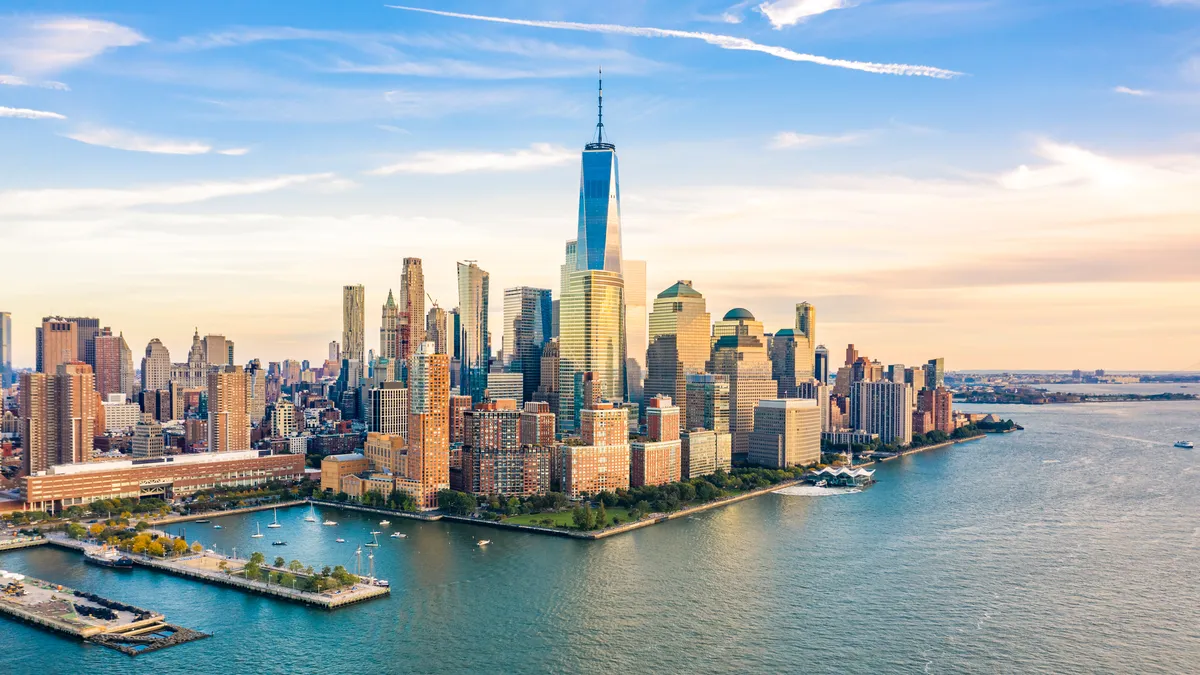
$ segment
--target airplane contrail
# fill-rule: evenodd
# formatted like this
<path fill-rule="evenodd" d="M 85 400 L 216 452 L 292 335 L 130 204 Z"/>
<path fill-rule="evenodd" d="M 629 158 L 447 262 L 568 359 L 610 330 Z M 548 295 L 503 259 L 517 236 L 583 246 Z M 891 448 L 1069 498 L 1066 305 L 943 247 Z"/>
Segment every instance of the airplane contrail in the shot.
<path fill-rule="evenodd" d="M 929 66 L 901 64 L 888 64 L 837 59 L 796 52 L 786 48 L 760 44 L 745 38 L 702 32 L 695 32 L 645 27 L 574 22 L 526 20 L 460 13 L 405 6 L 385 5 L 389 8 L 430 14 L 448 17 L 534 27 L 657 38 L 674 38 L 697 39 L 724 49 L 762 52 L 782 59 L 880 74 L 918 76 L 942 79 L 951 79 L 963 74 L 955 71 Z"/>

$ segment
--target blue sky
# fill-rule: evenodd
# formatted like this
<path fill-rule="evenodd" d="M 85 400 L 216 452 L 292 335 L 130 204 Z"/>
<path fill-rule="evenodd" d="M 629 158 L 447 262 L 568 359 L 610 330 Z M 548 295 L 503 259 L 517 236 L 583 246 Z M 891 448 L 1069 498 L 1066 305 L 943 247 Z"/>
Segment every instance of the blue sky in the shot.
<path fill-rule="evenodd" d="M 620 152 L 627 257 L 647 259 L 651 294 L 680 278 L 693 279 L 715 315 L 744 304 L 774 329 L 787 327 L 795 301 L 817 303 L 820 339 L 836 351 L 849 340 L 886 362 L 913 362 L 944 353 L 952 367 L 1199 368 L 1200 150 L 1200 1 L 778 0 L 771 2 L 552 2 L 522 1 L 418 3 L 413 6 L 477 18 L 393 9 L 380 2 L 192 3 L 160 7 L 141 2 L 4 2 L 0 10 L 0 248 L 6 272 L 0 309 L 14 312 L 16 362 L 32 362 L 32 326 L 44 314 L 95 314 L 125 334 L 135 349 L 157 336 L 181 359 L 194 326 L 236 339 L 241 358 L 319 358 L 339 330 L 339 285 L 364 282 L 372 308 L 398 283 L 402 256 L 424 257 L 428 287 L 444 306 L 453 306 L 454 260 L 475 259 L 493 275 L 492 287 L 556 286 L 563 241 L 574 233 L 579 152 L 595 124 L 595 69 L 605 66 L 605 126 Z M 64 270 L 47 279 L 48 255 Z"/>

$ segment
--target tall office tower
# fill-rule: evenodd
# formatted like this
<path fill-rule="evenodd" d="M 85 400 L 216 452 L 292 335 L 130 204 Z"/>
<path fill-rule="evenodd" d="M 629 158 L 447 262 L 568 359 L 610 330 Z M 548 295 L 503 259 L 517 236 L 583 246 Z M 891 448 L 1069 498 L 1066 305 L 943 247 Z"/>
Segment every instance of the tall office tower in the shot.
<path fill-rule="evenodd" d="M 247 401 L 247 379 L 244 369 L 240 366 L 223 365 L 216 368 L 208 374 L 208 447 L 210 452 L 221 452 L 245 450 L 250 449 L 250 426 Z"/>
<path fill-rule="evenodd" d="M 457 263 L 457 273 L 460 321 L 461 321 L 459 346 L 461 370 L 460 391 L 471 396 L 474 403 L 483 402 L 491 352 L 489 343 L 488 316 L 489 294 L 489 275 L 473 261 Z"/>
<path fill-rule="evenodd" d="M 451 346 L 449 339 L 448 316 L 447 312 L 434 303 L 427 313 L 426 318 L 426 339 L 434 343 L 436 352 L 440 354 L 449 354 Z"/>
<path fill-rule="evenodd" d="M 425 294 L 422 262 L 421 258 L 404 258 L 400 292 L 401 294 L 398 333 L 399 346 L 397 356 L 402 363 L 407 363 L 412 354 L 426 341 L 425 324 Z"/>
<path fill-rule="evenodd" d="M 94 340 L 95 358 L 94 370 L 96 389 L 105 400 L 110 394 L 123 392 L 121 380 L 121 339 L 113 335 L 110 328 L 104 326 Z"/>
<path fill-rule="evenodd" d="M 222 335 L 209 334 L 204 337 L 201 342 L 204 357 L 204 361 L 207 366 L 218 366 L 227 365 L 228 355 L 228 349 L 226 337 Z"/>
<path fill-rule="evenodd" d="M 77 359 L 95 368 L 94 357 L 94 340 L 100 331 L 100 323 L 98 318 L 90 317 L 68 317 L 63 320 L 70 322 L 76 326 L 77 346 L 76 351 Z M 47 372 L 56 372 L 52 370 Z"/>
<path fill-rule="evenodd" d="M 623 276 L 625 284 L 626 324 L 626 375 L 627 385 L 626 400 L 642 404 L 644 399 L 644 383 L 647 373 L 646 355 L 649 343 L 647 304 L 646 261 L 625 260 L 623 264 Z"/>
<path fill-rule="evenodd" d="M 845 365 L 852 366 L 859 358 L 859 353 L 854 344 L 850 343 L 847 347 L 846 352 L 846 358 Z"/>
<path fill-rule="evenodd" d="M 807 399 L 767 399 L 757 403 L 754 419 L 754 431 L 750 434 L 748 460 L 751 464 L 778 469 L 815 464 L 821 460 L 821 428 L 820 409 L 815 400 Z"/>
<path fill-rule="evenodd" d="M 81 360 L 77 325 L 66 319 L 55 317 L 47 317 L 42 320 L 42 325 L 36 329 L 36 371 L 53 375 L 57 372 L 58 365 Z M 94 335 L 91 343 L 94 351 Z"/>
<path fill-rule="evenodd" d="M 626 350 L 625 343 L 623 280 L 619 273 L 597 270 L 587 270 L 571 273 L 568 289 L 561 303 L 559 350 L 559 381 L 560 389 L 559 422 L 563 430 L 571 430 L 577 427 L 577 411 L 576 380 L 579 373 L 590 372 L 595 373 L 605 394 L 612 399 L 620 399 L 626 390 L 625 369 Z"/>
<path fill-rule="evenodd" d="M 328 350 L 328 360 L 336 362 L 340 361 L 340 344 L 335 339 L 329 343 Z M 389 297 L 391 294 L 389 290 Z"/>
<path fill-rule="evenodd" d="M 91 366 L 76 361 L 58 365 L 55 374 L 27 373 L 22 375 L 20 396 L 21 432 L 24 451 L 23 467 L 26 472 L 43 471 L 54 465 L 85 462 L 90 460 L 95 436 L 101 423 L 100 398 L 95 389 L 94 376 Z"/>
<path fill-rule="evenodd" d="M 944 358 L 939 357 L 928 361 L 925 367 L 925 382 L 926 388 L 933 389 L 944 387 L 945 383 L 945 375 Z"/>
<path fill-rule="evenodd" d="M 738 308 L 727 313 L 722 321 L 714 325 L 714 332 L 720 327 L 723 334 L 716 340 L 707 372 L 728 376 L 730 385 L 730 431 L 733 443 L 732 451 L 735 459 L 745 459 L 749 446 L 749 436 L 754 427 L 754 410 L 759 400 L 777 398 L 777 385 L 771 378 L 771 363 L 768 357 L 762 334 L 761 326 L 747 310 Z"/>
<path fill-rule="evenodd" d="M 707 311 L 704 297 L 694 289 L 689 280 L 680 280 L 657 295 L 649 319 L 649 343 L 646 360 L 648 373 L 645 383 L 645 391 L 648 396 L 667 395 L 683 409 L 688 409 L 687 388 L 688 376 L 703 372 L 710 353 L 711 316 Z"/>
<path fill-rule="evenodd" d="M 137 375 L 133 362 L 133 353 L 121 332 L 118 336 L 119 340 L 118 344 L 120 353 L 120 381 L 123 392 L 129 400 L 136 400 L 139 387 Z"/>
<path fill-rule="evenodd" d="M 505 290 L 503 346 L 505 350 L 512 358 L 508 369 L 522 374 L 522 401 L 530 400 L 541 384 L 541 363 L 543 347 L 550 338 L 551 326 L 551 290 L 518 286 Z"/>
<path fill-rule="evenodd" d="M 565 249 L 564 263 L 560 267 L 560 284 L 557 296 L 552 303 L 552 336 L 557 338 L 560 334 L 561 328 L 560 320 L 561 314 L 561 299 L 566 292 L 570 273 L 576 271 L 577 259 L 577 241 L 573 239 L 566 242 Z"/>
<path fill-rule="evenodd" d="M 432 343 L 426 342 L 421 345 L 411 359 L 409 365 L 409 394 L 410 414 L 408 428 L 408 477 L 422 484 L 422 507 L 437 508 L 438 491 L 449 489 L 449 355 L 437 354 Z"/>
<path fill-rule="evenodd" d="M 245 368 L 247 396 L 247 409 L 250 425 L 255 426 L 261 424 L 266 414 L 267 396 L 267 389 L 266 385 L 267 373 L 263 368 L 259 359 L 252 359 Z"/>
<path fill-rule="evenodd" d="M 776 381 L 777 389 L 777 397 L 781 399 L 800 397 L 799 388 L 800 384 L 810 382 L 812 378 L 802 379 L 798 376 L 802 363 L 806 358 L 801 342 L 804 338 L 798 338 L 792 329 L 780 329 L 773 337 L 769 352 L 772 370 L 772 378 Z"/>
<path fill-rule="evenodd" d="M 226 340 L 226 358 L 225 365 L 235 365 L 235 356 L 234 341 L 230 340 Z"/>
<path fill-rule="evenodd" d="M 365 305 L 365 288 L 361 285 L 348 285 L 343 287 L 343 316 L 342 351 L 341 360 L 352 359 L 364 364 L 365 354 L 364 311 Z"/>
<path fill-rule="evenodd" d="M 555 438 L 556 417 L 551 408 L 549 403 L 541 401 L 532 401 L 525 404 L 520 416 L 520 441 L 521 445 L 548 447 L 554 444 Z"/>
<path fill-rule="evenodd" d="M 197 329 L 194 333 L 192 344 L 189 351 L 186 362 L 172 364 L 171 373 L 171 381 L 177 383 L 186 388 L 203 388 L 207 386 L 207 373 L 209 368 L 205 355 L 203 343 Z"/>
<path fill-rule="evenodd" d="M 158 338 L 154 338 L 147 344 L 144 357 L 141 362 L 142 380 L 141 387 L 143 391 L 154 391 L 168 389 L 171 378 L 171 364 L 169 351 Z"/>
<path fill-rule="evenodd" d="M 916 393 L 926 388 L 925 367 L 919 365 L 918 367 L 906 368 L 905 373 L 904 382 L 910 385 Z"/>
<path fill-rule="evenodd" d="M 379 353 L 382 358 L 396 359 L 399 345 L 399 311 L 391 290 L 389 289 L 388 297 L 382 308 L 380 335 L 380 349 Z"/>
<path fill-rule="evenodd" d="M 559 344 L 557 338 L 552 338 L 543 347 L 541 357 L 540 379 L 539 386 L 533 397 L 535 401 L 547 403 L 551 412 L 557 412 L 559 408 Z"/>
<path fill-rule="evenodd" d="M 465 440 L 465 433 L 463 425 L 463 412 L 472 408 L 472 398 L 468 395 L 451 395 L 448 402 L 449 418 L 449 443 L 463 443 Z"/>
<path fill-rule="evenodd" d="M 12 335 L 11 314 L 7 312 L 0 312 L 0 388 L 8 387 L 12 382 Z"/>
<path fill-rule="evenodd" d="M 455 360 L 461 360 L 462 348 L 461 349 L 462 337 L 461 330 L 462 326 L 461 313 L 457 306 L 447 312 L 448 348 L 448 354 Z"/>
<path fill-rule="evenodd" d="M 369 377 L 371 386 L 377 386 L 385 382 L 398 381 L 396 374 L 396 370 L 399 365 L 389 358 L 380 357 L 374 360 L 369 370 Z"/>
<path fill-rule="evenodd" d="M 905 366 L 902 364 L 892 364 L 887 367 L 887 380 L 893 382 L 905 383 Z"/>
<path fill-rule="evenodd" d="M 619 275 L 623 273 L 622 260 L 619 173 L 615 145 L 607 141 L 602 118 L 602 82 L 598 99 L 599 113 L 594 140 L 586 145 L 582 155 L 581 169 L 576 271 L 606 271 Z"/>
<path fill-rule="evenodd" d="M 824 345 L 820 345 L 815 349 L 814 356 L 814 377 L 820 384 L 827 384 L 829 380 L 829 354 L 827 349 Z"/>
<path fill-rule="evenodd" d="M 162 426 L 149 414 L 143 414 L 134 429 L 131 447 L 131 451 L 133 459 L 158 458 L 164 455 L 165 446 Z"/>
<path fill-rule="evenodd" d="M 686 428 L 711 430 L 719 434 L 728 434 L 730 429 L 730 381 L 728 376 L 702 373 L 687 375 L 686 388 Z"/>
<path fill-rule="evenodd" d="M 850 390 L 850 420 L 852 428 L 866 432 L 878 434 L 883 443 L 905 446 L 912 442 L 912 412 L 914 405 L 912 388 L 905 384 L 879 381 L 871 382 L 864 381 L 852 383 Z"/>
<path fill-rule="evenodd" d="M 25 475 L 31 475 L 36 472 L 44 471 L 57 462 L 56 441 L 51 413 L 53 409 L 54 387 L 54 376 L 39 372 L 21 374 L 18 401 L 19 405 L 20 431 L 23 451 L 22 460 L 22 470 Z"/>
<path fill-rule="evenodd" d="M 798 354 L 797 373 L 797 379 L 801 381 L 814 379 L 815 375 L 816 325 L 815 307 L 807 302 L 797 303 L 795 310 L 796 311 L 794 331 Z M 804 359 L 799 359 L 802 354 Z"/>
<path fill-rule="evenodd" d="M 408 417 L 409 413 L 408 390 L 399 381 L 388 381 L 380 383 L 369 391 L 369 401 L 370 411 L 368 419 L 368 431 L 408 438 Z"/>

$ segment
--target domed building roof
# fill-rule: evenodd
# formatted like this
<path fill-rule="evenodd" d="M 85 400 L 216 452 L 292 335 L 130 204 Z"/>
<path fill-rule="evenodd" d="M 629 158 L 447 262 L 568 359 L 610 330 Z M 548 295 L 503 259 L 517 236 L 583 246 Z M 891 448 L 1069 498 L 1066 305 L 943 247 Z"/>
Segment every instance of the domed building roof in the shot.
<path fill-rule="evenodd" d="M 754 321 L 755 318 L 751 312 L 743 308 L 734 308 L 725 314 L 723 320 L 729 321 L 746 320 Z"/>

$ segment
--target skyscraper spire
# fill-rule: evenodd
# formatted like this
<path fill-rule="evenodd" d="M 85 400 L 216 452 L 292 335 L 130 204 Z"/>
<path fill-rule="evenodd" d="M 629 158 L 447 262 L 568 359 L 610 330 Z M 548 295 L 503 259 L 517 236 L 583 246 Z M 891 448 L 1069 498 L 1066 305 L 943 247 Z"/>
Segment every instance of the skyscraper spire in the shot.
<path fill-rule="evenodd" d="M 604 143 L 603 106 L 602 69 L 602 66 L 598 72 L 598 120 L 595 143 Z"/>

